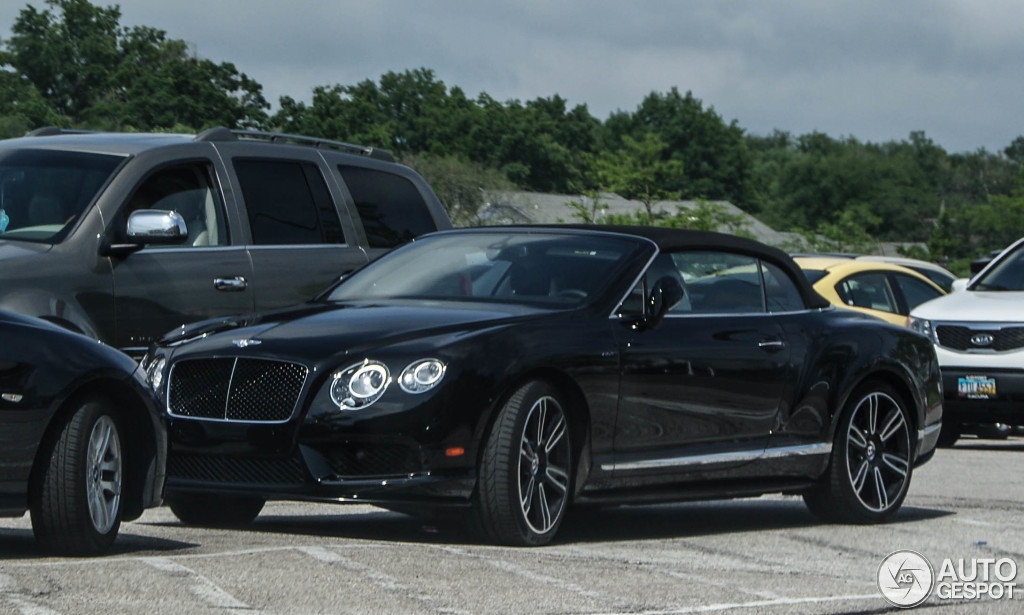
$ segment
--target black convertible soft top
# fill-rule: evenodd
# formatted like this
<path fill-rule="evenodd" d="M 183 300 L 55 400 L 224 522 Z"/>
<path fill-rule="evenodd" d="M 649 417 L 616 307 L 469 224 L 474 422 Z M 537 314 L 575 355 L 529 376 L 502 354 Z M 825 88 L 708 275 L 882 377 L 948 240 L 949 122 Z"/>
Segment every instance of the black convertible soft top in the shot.
<path fill-rule="evenodd" d="M 478 231 L 484 228 L 492 230 L 522 229 L 528 231 L 550 231 L 554 232 L 577 231 L 608 233 L 627 235 L 648 239 L 657 245 L 660 251 L 668 251 L 712 249 L 725 249 L 765 260 L 776 265 L 786 272 L 798 288 L 806 306 L 813 308 L 823 308 L 829 306 L 829 302 L 815 291 L 801 270 L 787 253 L 754 240 L 729 234 L 715 232 L 644 226 L 586 224 L 549 224 L 547 225 L 516 225 L 485 227 L 478 227 Z"/>

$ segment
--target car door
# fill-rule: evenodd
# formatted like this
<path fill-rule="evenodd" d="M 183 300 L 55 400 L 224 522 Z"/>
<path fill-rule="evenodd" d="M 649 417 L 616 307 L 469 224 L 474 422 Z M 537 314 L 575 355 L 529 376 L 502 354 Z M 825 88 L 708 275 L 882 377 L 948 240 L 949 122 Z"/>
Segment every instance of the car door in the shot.
<path fill-rule="evenodd" d="M 645 276 L 639 294 L 646 293 L 666 269 L 666 259 L 671 257 L 669 271 L 684 281 L 685 298 L 654 327 L 623 326 L 617 331 L 621 364 L 620 399 L 614 439 L 616 473 L 652 473 L 677 475 L 723 469 L 753 461 L 762 456 L 783 396 L 788 392 L 789 352 L 783 330 L 767 310 L 760 264 L 756 258 L 738 254 L 704 251 L 660 255 Z"/>
<path fill-rule="evenodd" d="M 218 164 L 214 159 L 193 159 L 182 163 L 179 153 L 170 155 L 167 162 L 154 164 L 140 178 L 115 216 L 110 229 L 110 244 L 125 244 L 128 215 L 141 209 L 169 210 L 178 212 L 185 221 L 189 236 L 183 243 L 171 245 L 147 245 L 136 251 L 111 257 L 117 346 L 130 354 L 139 355 L 160 335 L 184 324 L 208 318 L 251 312 L 254 306 L 252 292 L 245 284 L 251 273 L 250 260 L 243 246 L 232 245 L 232 238 L 238 238 L 237 230 L 225 208 L 217 172 Z"/>
<path fill-rule="evenodd" d="M 279 145 L 256 146 L 240 149 L 236 146 L 220 146 L 230 157 L 229 165 L 249 236 L 248 249 L 253 268 L 250 281 L 257 312 L 298 304 L 311 300 L 337 280 L 341 275 L 365 264 L 369 258 L 355 239 L 351 221 L 340 216 L 336 203 L 341 197 L 326 179 L 323 159 L 315 149 L 291 148 L 288 157 L 271 155 Z"/>

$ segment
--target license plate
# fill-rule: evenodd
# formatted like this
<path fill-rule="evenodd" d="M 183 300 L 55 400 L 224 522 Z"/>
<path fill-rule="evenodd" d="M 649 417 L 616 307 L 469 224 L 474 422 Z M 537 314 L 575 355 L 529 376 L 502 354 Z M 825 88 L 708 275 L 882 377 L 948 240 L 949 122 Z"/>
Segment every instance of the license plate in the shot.
<path fill-rule="evenodd" d="M 967 376 L 958 378 L 958 393 L 960 397 L 971 399 L 988 399 L 996 396 L 996 382 L 994 378 L 983 376 Z"/>

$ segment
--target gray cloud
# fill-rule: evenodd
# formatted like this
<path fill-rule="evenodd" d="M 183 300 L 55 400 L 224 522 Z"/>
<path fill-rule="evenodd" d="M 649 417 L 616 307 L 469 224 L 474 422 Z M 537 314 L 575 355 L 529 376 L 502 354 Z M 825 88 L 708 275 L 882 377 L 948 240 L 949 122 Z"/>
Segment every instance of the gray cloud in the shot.
<path fill-rule="evenodd" d="M 949 151 L 1000 150 L 1024 132 L 1024 115 L 1019 112 L 1024 94 L 1024 4 L 1015 0 L 793 1 L 655 1 L 521 0 L 514 2 L 379 0 L 374 1 L 178 0 L 172 3 L 121 0 L 122 24 L 154 26 L 193 44 L 198 54 L 215 61 L 229 61 L 262 84 L 268 99 L 275 103 L 281 95 L 309 101 L 313 87 L 378 79 L 385 72 L 427 67 L 449 86 L 459 86 L 471 97 L 483 92 L 499 100 L 526 100 L 558 94 L 602 119 L 615 110 L 633 110 L 651 91 L 688 90 L 723 117 L 758 135 L 777 129 L 801 135 L 813 131 L 877 142 L 906 138 L 911 131 L 921 130 Z M 24 3 L 9 0 L 0 5 L 0 23 L 10 24 Z"/>

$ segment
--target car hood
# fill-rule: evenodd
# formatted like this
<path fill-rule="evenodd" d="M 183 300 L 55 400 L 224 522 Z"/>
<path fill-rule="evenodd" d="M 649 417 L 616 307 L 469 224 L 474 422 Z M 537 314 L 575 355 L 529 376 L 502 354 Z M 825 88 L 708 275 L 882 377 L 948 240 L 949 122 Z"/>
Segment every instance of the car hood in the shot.
<path fill-rule="evenodd" d="M 989 322 L 1021 322 L 1024 318 L 1021 307 L 1024 302 L 1024 291 L 983 291 L 961 290 L 919 305 L 912 313 L 913 317 L 942 321 Z"/>
<path fill-rule="evenodd" d="M 0 261 L 6 261 L 10 259 L 16 259 L 35 255 L 47 252 L 53 248 L 51 244 L 6 240 L 0 234 Z"/>
<path fill-rule="evenodd" d="M 366 349 L 423 337 L 479 329 L 529 319 L 551 317 L 555 312 L 511 305 L 441 304 L 436 305 L 309 305 L 290 310 L 259 315 L 246 319 L 239 318 L 209 321 L 185 328 L 161 340 L 160 344 L 166 346 L 180 346 L 188 352 L 206 353 L 235 352 L 240 348 L 259 347 L 259 354 L 285 356 L 299 354 L 306 359 L 316 361 L 341 353 L 357 354 Z"/>

